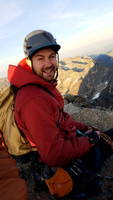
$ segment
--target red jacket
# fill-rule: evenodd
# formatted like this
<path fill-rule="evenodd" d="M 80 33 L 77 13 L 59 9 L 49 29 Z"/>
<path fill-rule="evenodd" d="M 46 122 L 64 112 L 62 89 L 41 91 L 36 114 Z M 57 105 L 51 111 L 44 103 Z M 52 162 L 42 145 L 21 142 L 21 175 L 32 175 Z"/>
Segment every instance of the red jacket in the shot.
<path fill-rule="evenodd" d="M 56 82 L 52 83 L 46 81 L 35 75 L 26 63 L 25 59 L 20 62 L 18 66 L 9 66 L 8 78 L 11 83 L 17 87 L 21 87 L 22 87 L 17 94 L 15 102 L 15 118 L 17 123 L 19 127 L 25 135 L 31 144 L 33 146 L 37 147 L 41 160 L 45 163 L 51 166 L 62 166 L 68 163 L 74 159 L 79 157 L 88 152 L 91 147 L 87 138 L 83 136 L 79 137 L 76 136 L 76 129 L 82 130 L 86 131 L 88 127 L 85 125 L 77 122 L 72 119 L 71 116 L 63 111 L 64 103 L 62 97 L 56 88 Z M 21 86 L 27 85 L 25 84 L 29 84 L 26 88 Z M 42 87 L 47 88 L 43 89 Z"/>

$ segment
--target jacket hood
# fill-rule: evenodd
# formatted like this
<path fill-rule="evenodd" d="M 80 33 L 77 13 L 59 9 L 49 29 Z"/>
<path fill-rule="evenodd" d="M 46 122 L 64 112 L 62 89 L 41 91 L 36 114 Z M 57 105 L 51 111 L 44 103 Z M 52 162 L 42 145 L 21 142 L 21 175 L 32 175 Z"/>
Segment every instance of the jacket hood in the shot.
<path fill-rule="evenodd" d="M 41 78 L 33 73 L 32 70 L 32 69 L 27 63 L 27 58 L 23 58 L 25 59 L 21 60 L 17 66 L 11 65 L 9 65 L 8 72 L 8 79 L 10 83 L 19 88 L 27 84 L 37 84 L 42 85 L 48 88 L 56 87 L 57 83 L 57 81 L 49 82 L 46 81 Z"/>

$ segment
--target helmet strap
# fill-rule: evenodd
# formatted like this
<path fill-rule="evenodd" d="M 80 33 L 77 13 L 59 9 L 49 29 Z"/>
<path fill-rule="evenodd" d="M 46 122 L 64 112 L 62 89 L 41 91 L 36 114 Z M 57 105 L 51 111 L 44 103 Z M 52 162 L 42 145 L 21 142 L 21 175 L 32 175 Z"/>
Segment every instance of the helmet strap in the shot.
<path fill-rule="evenodd" d="M 33 67 L 33 64 L 31 58 L 30 61 L 31 59 L 31 64 L 32 72 L 36 75 L 37 75 Z"/>
<path fill-rule="evenodd" d="M 58 76 L 58 72 L 59 64 L 59 55 L 57 51 L 57 59 L 58 67 L 56 71 L 55 78 L 53 79 L 57 80 Z"/>

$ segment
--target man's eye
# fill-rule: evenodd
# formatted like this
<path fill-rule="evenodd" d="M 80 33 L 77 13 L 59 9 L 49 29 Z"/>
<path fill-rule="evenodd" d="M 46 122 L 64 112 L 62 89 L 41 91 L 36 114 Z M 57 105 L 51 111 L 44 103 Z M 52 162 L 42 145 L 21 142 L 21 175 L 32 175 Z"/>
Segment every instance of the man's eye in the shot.
<path fill-rule="evenodd" d="M 43 58 L 39 58 L 36 60 L 41 61 L 43 60 Z"/>
<path fill-rule="evenodd" d="M 56 60 L 56 55 L 52 55 L 51 58 L 55 58 Z"/>

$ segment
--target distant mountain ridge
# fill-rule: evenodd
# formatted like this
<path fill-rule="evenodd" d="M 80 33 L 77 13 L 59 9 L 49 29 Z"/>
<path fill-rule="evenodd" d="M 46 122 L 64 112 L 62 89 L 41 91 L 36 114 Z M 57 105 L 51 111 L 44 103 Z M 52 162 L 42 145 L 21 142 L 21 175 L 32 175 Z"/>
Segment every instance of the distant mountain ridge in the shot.
<path fill-rule="evenodd" d="M 111 109 L 113 110 L 113 61 L 113 51 L 110 51 L 109 53 L 103 54 L 98 55 L 93 58 L 89 56 L 81 56 L 83 57 L 78 56 L 73 58 L 71 57 L 60 60 L 59 67 L 58 88 L 64 97 L 67 102 L 71 101 L 80 106 L 94 107 L 99 107 L 102 109 Z"/>

